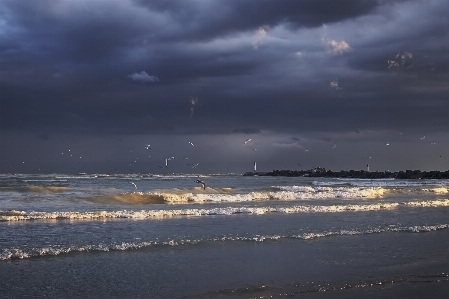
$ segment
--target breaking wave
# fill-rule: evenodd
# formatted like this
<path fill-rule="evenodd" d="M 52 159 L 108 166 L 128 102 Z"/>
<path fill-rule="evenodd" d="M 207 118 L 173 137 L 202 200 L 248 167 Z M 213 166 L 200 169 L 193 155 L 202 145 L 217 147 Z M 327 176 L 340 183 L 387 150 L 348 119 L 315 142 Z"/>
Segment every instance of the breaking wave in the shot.
<path fill-rule="evenodd" d="M 25 259 L 34 257 L 53 256 L 78 252 L 98 252 L 121 251 L 145 248 L 155 246 L 162 247 L 168 247 L 184 245 L 192 245 L 204 242 L 255 242 L 276 241 L 288 239 L 309 240 L 334 236 L 365 235 L 391 232 L 396 233 L 404 232 L 407 233 L 421 233 L 441 230 L 449 228 L 449 224 L 438 224 L 434 225 L 406 226 L 391 225 L 367 229 L 339 230 L 334 230 L 319 232 L 307 232 L 298 234 L 280 235 L 275 234 L 259 235 L 226 235 L 201 239 L 177 239 L 157 240 L 134 242 L 125 242 L 76 245 L 49 245 L 44 247 L 22 248 L 4 248 L 0 253 L 0 260 Z"/>
<path fill-rule="evenodd" d="M 119 219 L 121 218 L 134 219 L 143 219 L 183 216 L 233 215 L 238 214 L 248 214 L 259 215 L 273 213 L 281 213 L 285 214 L 298 213 L 322 213 L 357 212 L 387 210 L 395 209 L 399 206 L 424 207 L 432 207 L 449 206 L 449 199 L 442 200 L 420 201 L 413 202 L 395 203 L 381 203 L 358 205 L 360 204 L 338 205 L 304 205 L 282 206 L 250 207 L 228 207 L 206 208 L 202 209 L 198 208 L 176 209 L 146 210 L 132 211 L 134 210 L 106 211 L 82 212 L 34 212 L 28 212 L 14 210 L 8 211 L 0 211 L 0 221 L 15 221 L 38 220 L 62 220 L 66 219 L 79 220 Z"/>
<path fill-rule="evenodd" d="M 170 203 L 205 202 L 244 202 L 270 200 L 294 200 L 323 199 L 340 198 L 344 199 L 367 198 L 375 198 L 382 197 L 387 190 L 380 188 L 365 188 L 331 187 L 283 186 L 273 186 L 271 191 L 255 191 L 247 193 L 237 193 L 231 188 L 224 188 L 218 189 L 208 188 L 204 190 L 200 187 L 196 187 L 191 190 L 174 189 L 150 192 L 138 192 L 121 194 L 96 198 L 95 201 L 108 202 L 113 202 L 133 204 Z"/>

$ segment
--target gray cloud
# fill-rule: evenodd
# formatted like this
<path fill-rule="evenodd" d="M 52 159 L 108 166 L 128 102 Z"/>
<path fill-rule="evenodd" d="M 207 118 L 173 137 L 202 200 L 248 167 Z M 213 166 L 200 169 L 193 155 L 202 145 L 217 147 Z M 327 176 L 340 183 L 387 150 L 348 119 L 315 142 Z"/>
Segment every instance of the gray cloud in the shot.
<path fill-rule="evenodd" d="M 257 129 L 247 128 L 237 128 L 232 131 L 235 133 L 252 134 L 257 134 L 261 133 L 261 131 Z"/>
<path fill-rule="evenodd" d="M 0 108 L 1 161 L 6 161 L 8 154 L 15 155 L 14 146 L 3 144 L 16 142 L 20 136 L 32 136 L 39 142 L 63 144 L 57 137 L 64 134 L 87 138 L 98 136 L 121 137 L 149 136 L 165 144 L 168 151 L 172 139 L 161 139 L 165 134 L 174 138 L 195 137 L 195 150 L 201 151 L 201 141 L 215 140 L 214 146 L 225 140 L 231 145 L 240 134 L 258 134 L 257 153 L 251 153 L 276 165 L 276 149 L 295 156 L 292 136 L 298 136 L 304 148 L 312 148 L 324 140 L 331 140 L 339 144 L 330 155 L 337 155 L 342 148 L 347 149 L 339 161 L 348 161 L 357 154 L 351 151 L 351 142 L 361 144 L 358 150 L 374 148 L 369 138 L 398 131 L 439 140 L 435 147 L 422 149 L 429 157 L 444 155 L 445 138 L 449 133 L 448 103 L 449 59 L 447 52 L 449 2 L 439 0 L 379 1 L 375 0 L 319 1 L 188 1 L 63 1 L 19 1 L 5 0 L 0 3 L 0 18 L 2 26 L 0 33 Z M 408 151 L 412 146 L 405 141 L 391 139 L 392 151 Z M 249 154 L 236 147 L 235 159 L 247 160 Z M 347 136 L 356 129 L 379 133 L 370 135 Z M 282 135 L 285 139 L 271 139 L 270 134 Z M 323 154 L 310 159 L 332 159 Z M 404 159 L 401 165 L 413 163 Z M 388 155 L 382 147 L 378 152 Z M 440 167 L 437 162 L 429 167 Z"/>
<path fill-rule="evenodd" d="M 135 81 L 140 81 L 144 83 L 154 83 L 159 82 L 159 81 L 158 77 L 152 75 L 150 76 L 147 72 L 143 71 L 139 72 L 137 72 L 130 75 L 128 75 L 128 77 Z"/>

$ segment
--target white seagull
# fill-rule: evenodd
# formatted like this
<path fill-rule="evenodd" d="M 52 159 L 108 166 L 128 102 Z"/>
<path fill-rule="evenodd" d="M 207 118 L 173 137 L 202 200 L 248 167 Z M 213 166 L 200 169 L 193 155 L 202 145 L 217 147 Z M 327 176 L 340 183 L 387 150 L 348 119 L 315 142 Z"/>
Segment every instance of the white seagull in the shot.
<path fill-rule="evenodd" d="M 151 149 L 151 145 L 150 144 L 146 144 L 148 145 L 145 145 L 145 149 Z"/>
<path fill-rule="evenodd" d="M 251 141 L 251 138 L 248 139 L 243 143 L 246 144 L 250 141 Z"/>
<path fill-rule="evenodd" d="M 188 143 L 193 146 L 195 145 L 193 143 L 189 141 Z"/>
<path fill-rule="evenodd" d="M 134 185 L 135 189 L 137 189 L 137 187 L 135 183 L 131 182 L 129 183 L 133 185 Z"/>

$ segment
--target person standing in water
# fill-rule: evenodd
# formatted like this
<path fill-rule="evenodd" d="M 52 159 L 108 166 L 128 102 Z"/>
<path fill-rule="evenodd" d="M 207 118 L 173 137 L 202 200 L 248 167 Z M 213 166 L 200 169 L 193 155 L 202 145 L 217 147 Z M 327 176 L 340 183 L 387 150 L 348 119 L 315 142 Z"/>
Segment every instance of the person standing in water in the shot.
<path fill-rule="evenodd" d="M 201 184 L 204 190 L 206 189 L 206 185 L 203 181 L 199 180 L 195 180 L 195 183 Z"/>

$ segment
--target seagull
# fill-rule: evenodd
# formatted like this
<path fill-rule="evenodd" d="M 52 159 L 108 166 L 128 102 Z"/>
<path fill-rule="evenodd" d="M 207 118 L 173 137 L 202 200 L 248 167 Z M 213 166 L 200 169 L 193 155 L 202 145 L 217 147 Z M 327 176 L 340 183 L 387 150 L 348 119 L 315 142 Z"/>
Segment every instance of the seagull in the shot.
<path fill-rule="evenodd" d="M 134 186 L 137 190 L 137 187 L 135 183 L 131 182 L 129 183 L 133 185 L 134 185 Z"/>
<path fill-rule="evenodd" d="M 195 163 L 197 164 L 192 164 L 192 168 L 196 168 L 199 164 L 200 163 Z"/>
<path fill-rule="evenodd" d="M 387 143 L 384 145 L 388 146 L 391 144 Z"/>
<path fill-rule="evenodd" d="M 203 181 L 199 180 L 195 180 L 195 183 L 201 184 L 204 190 L 206 189 L 206 185 Z"/>
<path fill-rule="evenodd" d="M 251 141 L 251 138 L 248 139 L 243 143 L 246 144 L 250 141 Z"/>
<path fill-rule="evenodd" d="M 424 140 L 426 136 L 424 136 L 420 138 L 420 140 Z"/>
<path fill-rule="evenodd" d="M 193 146 L 195 145 L 193 143 L 189 141 L 188 143 Z"/>
<path fill-rule="evenodd" d="M 146 144 L 148 145 L 145 145 L 145 149 L 151 149 L 151 145 L 150 144 Z"/>
<path fill-rule="evenodd" d="M 168 166 L 168 161 L 175 159 L 175 157 L 169 157 L 171 158 L 167 158 L 165 164 L 167 168 Z"/>
<path fill-rule="evenodd" d="M 332 148 L 332 149 L 336 148 L 336 144 L 334 144 Z"/>

